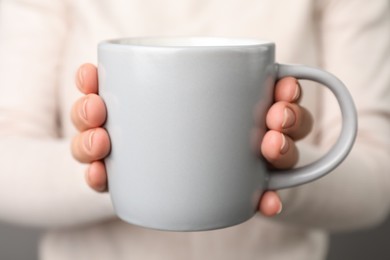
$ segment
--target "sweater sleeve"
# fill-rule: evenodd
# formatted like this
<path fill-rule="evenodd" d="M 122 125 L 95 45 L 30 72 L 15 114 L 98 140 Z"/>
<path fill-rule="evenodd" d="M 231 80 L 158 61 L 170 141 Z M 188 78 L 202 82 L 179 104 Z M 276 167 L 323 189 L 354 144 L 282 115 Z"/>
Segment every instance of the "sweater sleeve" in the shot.
<path fill-rule="evenodd" d="M 85 184 L 83 173 L 84 166 L 76 162 L 70 155 L 70 140 L 61 137 L 61 128 L 58 118 L 58 110 L 57 83 L 63 49 L 67 33 L 66 1 L 37 0 L 1 0 L 0 5 L 0 143 L 0 220 L 19 224 L 46 227 L 56 227 L 78 225 L 114 217 L 108 195 L 95 193 Z"/>
<path fill-rule="evenodd" d="M 390 205 L 390 104 L 390 2 L 386 0 L 380 0 L 368 2 L 363 0 L 337 0 L 333 1 L 320 1 L 322 5 L 317 17 L 318 25 L 322 67 L 338 76 L 349 88 L 357 107 L 359 119 L 358 136 L 354 147 L 349 156 L 338 168 L 325 177 L 315 182 L 292 189 L 281 191 L 285 205 L 284 212 L 278 218 L 284 221 L 313 228 L 321 228 L 333 231 L 337 231 L 369 227 L 379 223 L 387 217 Z M 316 119 L 320 121 L 319 141 L 317 146 L 301 145 L 301 158 L 306 162 L 316 159 L 335 142 L 340 130 L 340 113 L 334 97 L 328 93 L 324 93 L 321 98 L 322 116 Z"/>

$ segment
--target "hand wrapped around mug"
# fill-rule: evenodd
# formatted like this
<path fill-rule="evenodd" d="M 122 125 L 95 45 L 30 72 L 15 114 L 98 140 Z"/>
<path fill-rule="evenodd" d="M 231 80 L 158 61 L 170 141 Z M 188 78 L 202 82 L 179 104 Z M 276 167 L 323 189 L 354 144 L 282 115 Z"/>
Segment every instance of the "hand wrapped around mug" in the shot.
<path fill-rule="evenodd" d="M 72 152 L 75 158 L 81 162 L 90 164 L 86 172 L 86 181 L 91 188 L 99 192 L 104 192 L 108 190 L 107 185 L 107 176 L 104 164 L 102 160 L 106 157 L 110 150 L 110 141 L 107 132 L 102 127 L 106 119 L 106 109 L 103 101 L 98 94 L 97 68 L 91 64 L 84 64 L 79 69 L 76 76 L 76 85 L 85 95 L 74 103 L 71 115 L 75 126 L 80 132 L 74 139 L 72 145 Z M 266 123 L 269 130 L 265 135 L 261 144 L 258 144 L 259 149 L 266 160 L 273 166 L 280 169 L 290 168 L 294 166 L 298 159 L 298 152 L 294 142 L 304 137 L 310 132 L 312 125 L 312 118 L 309 112 L 298 104 L 301 92 L 301 89 L 298 82 L 295 78 L 288 77 L 278 81 L 276 84 L 274 96 L 275 101 L 268 111 L 267 116 Z M 259 209 L 262 214 L 266 216 L 272 216 L 281 212 L 282 208 L 282 204 L 279 197 L 275 191 L 265 191 L 259 204 Z"/>
<path fill-rule="evenodd" d="M 104 192 L 108 190 L 107 185 L 107 176 L 104 164 L 102 160 L 107 156 L 110 150 L 110 142 L 109 137 L 106 131 L 102 126 L 106 119 L 106 109 L 103 101 L 98 95 L 98 89 L 97 70 L 95 66 L 91 64 L 84 64 L 79 68 L 76 78 L 76 85 L 85 95 L 74 103 L 71 114 L 75 127 L 81 132 L 73 139 L 72 148 L 72 152 L 75 158 L 81 162 L 90 164 L 86 172 L 86 181 L 91 188 L 99 192 Z M 268 130 L 258 148 L 263 156 L 273 167 L 281 169 L 292 168 L 296 163 L 298 159 L 298 151 L 295 145 L 295 141 L 305 137 L 310 131 L 312 127 L 312 118 L 309 112 L 298 104 L 300 98 L 301 90 L 298 82 L 295 78 L 287 77 L 280 80 L 276 83 L 274 95 L 274 103 L 268 111 L 266 119 Z M 281 212 L 282 208 L 282 204 L 279 197 L 275 191 L 265 191 L 259 204 L 259 209 L 262 214 L 266 216 L 272 216 Z"/>

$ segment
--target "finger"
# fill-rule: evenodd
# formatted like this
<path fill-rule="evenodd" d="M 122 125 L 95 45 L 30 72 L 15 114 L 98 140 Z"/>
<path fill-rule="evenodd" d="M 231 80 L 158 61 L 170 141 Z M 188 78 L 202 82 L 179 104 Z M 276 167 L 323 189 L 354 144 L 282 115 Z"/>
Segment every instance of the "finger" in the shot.
<path fill-rule="evenodd" d="M 304 138 L 311 130 L 313 126 L 313 119 L 310 112 L 306 109 L 302 107 L 297 104 L 281 101 L 273 104 L 268 111 L 266 118 L 266 124 L 269 129 L 278 131 L 283 133 L 289 136 L 294 140 L 298 140 Z"/>
<path fill-rule="evenodd" d="M 85 130 L 102 126 L 106 119 L 106 108 L 104 103 L 101 97 L 95 94 L 89 94 L 76 101 L 72 108 L 71 115 L 72 120 L 75 126 L 80 132 Z"/>
<path fill-rule="evenodd" d="M 280 101 L 293 102 L 298 102 L 301 96 L 301 87 L 297 79 L 292 77 L 286 77 L 281 79 L 275 84 L 274 98 L 276 102 Z"/>
<path fill-rule="evenodd" d="M 263 156 L 270 164 L 276 168 L 281 169 L 285 169 L 293 167 L 297 163 L 298 159 L 298 151 L 296 147 L 295 143 L 290 137 L 283 134 L 277 131 L 270 130 L 264 135 L 261 145 L 261 152 Z"/>
<path fill-rule="evenodd" d="M 279 196 L 276 192 L 272 191 L 266 191 L 261 198 L 259 206 L 259 210 L 264 216 L 271 217 L 280 214 L 282 210 L 282 203 Z"/>
<path fill-rule="evenodd" d="M 96 95 L 98 92 L 98 85 L 97 70 L 96 66 L 92 64 L 87 63 L 80 66 L 76 74 L 76 84 L 80 91 L 85 94 L 95 93 Z"/>
<path fill-rule="evenodd" d="M 108 134 L 103 128 L 95 128 L 83 132 L 74 137 L 72 144 L 72 153 L 74 157 L 79 161 L 84 163 L 88 163 L 102 159 L 107 156 L 110 150 L 110 142 Z"/>
<path fill-rule="evenodd" d="M 89 186 L 93 189 L 98 192 L 104 192 L 108 191 L 107 179 L 107 175 L 105 166 L 103 162 L 101 161 L 95 161 L 90 164 L 85 174 L 86 181 Z"/>

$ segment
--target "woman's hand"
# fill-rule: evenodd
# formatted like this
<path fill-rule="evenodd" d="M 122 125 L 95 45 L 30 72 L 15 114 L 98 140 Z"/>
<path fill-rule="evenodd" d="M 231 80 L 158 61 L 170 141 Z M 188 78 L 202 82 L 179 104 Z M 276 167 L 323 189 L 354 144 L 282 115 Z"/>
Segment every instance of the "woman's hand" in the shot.
<path fill-rule="evenodd" d="M 90 164 L 86 172 L 86 181 L 91 188 L 99 192 L 107 191 L 107 176 L 105 167 L 102 161 L 110 151 L 110 141 L 107 132 L 101 127 L 104 123 L 106 119 L 106 109 L 103 100 L 97 95 L 98 91 L 97 70 L 95 66 L 91 64 L 84 64 L 79 68 L 76 79 L 77 88 L 86 95 L 76 101 L 73 106 L 71 115 L 73 123 L 80 132 L 73 140 L 72 145 L 72 152 L 74 156 L 78 161 Z M 312 127 L 312 118 L 309 112 L 298 104 L 300 97 L 301 89 L 296 78 L 287 77 L 277 81 L 274 94 L 275 102 L 270 108 L 267 114 L 266 122 L 268 130 L 259 146 L 262 154 L 267 161 L 276 168 L 282 169 L 294 167 L 298 159 L 298 152 L 295 145 L 295 141 L 304 137 L 309 133 Z M 262 214 L 266 216 L 273 216 L 281 212 L 282 206 L 281 200 L 275 191 L 266 191 L 263 195 L 259 205 L 259 209 Z"/>

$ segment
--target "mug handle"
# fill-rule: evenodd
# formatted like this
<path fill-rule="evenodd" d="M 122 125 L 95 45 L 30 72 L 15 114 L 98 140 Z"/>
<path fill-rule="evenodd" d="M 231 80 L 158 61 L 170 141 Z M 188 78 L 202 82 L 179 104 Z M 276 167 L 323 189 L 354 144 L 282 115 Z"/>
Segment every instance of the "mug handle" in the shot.
<path fill-rule="evenodd" d="M 334 146 L 321 158 L 305 166 L 289 170 L 272 170 L 268 177 L 267 188 L 271 190 L 287 188 L 307 183 L 315 180 L 325 175 L 334 169 L 344 160 L 351 150 L 357 134 L 357 112 L 352 97 L 343 83 L 333 75 L 325 71 L 316 68 L 300 65 L 294 65 L 276 64 L 276 78 L 280 79 L 287 76 L 291 76 L 300 79 L 305 79 L 315 81 L 322 84 L 331 90 L 335 96 L 341 109 L 342 117 L 342 130 Z"/>

